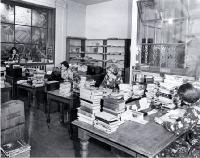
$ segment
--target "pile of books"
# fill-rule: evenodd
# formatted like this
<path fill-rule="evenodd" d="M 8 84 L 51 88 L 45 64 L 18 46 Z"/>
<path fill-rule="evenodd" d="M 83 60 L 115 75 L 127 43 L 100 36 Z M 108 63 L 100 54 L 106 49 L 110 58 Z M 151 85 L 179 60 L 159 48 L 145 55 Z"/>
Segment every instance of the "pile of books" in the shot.
<path fill-rule="evenodd" d="M 154 83 L 150 84 L 147 84 L 146 90 L 146 94 L 145 92 L 147 99 L 148 97 L 148 101 L 149 100 L 156 98 L 156 94 L 157 94 L 159 88 L 157 84 L 152 84 Z"/>
<path fill-rule="evenodd" d="M 134 99 L 135 98 L 142 97 L 143 96 L 145 92 L 145 88 L 144 85 L 139 84 L 135 84 L 132 86 L 133 94 Z"/>
<path fill-rule="evenodd" d="M 132 85 L 128 84 L 120 84 L 119 87 L 120 93 L 121 91 L 124 95 L 124 100 L 127 100 L 132 97 L 133 92 L 132 91 Z"/>
<path fill-rule="evenodd" d="M 103 100 L 103 111 L 109 113 L 118 117 L 119 119 L 121 115 L 125 110 L 126 105 L 125 104 L 125 100 L 121 98 L 120 99 L 116 98 L 113 98 L 113 97 L 109 95 L 109 96 L 104 97 Z"/>
<path fill-rule="evenodd" d="M 117 116 L 116 116 L 106 112 L 99 112 L 95 114 L 95 116 L 94 127 L 99 129 L 100 130 L 101 130 L 109 134 L 110 133 L 115 132 L 119 126 L 123 123 L 125 122 L 121 121 L 120 120 Z"/>
<path fill-rule="evenodd" d="M 8 157 L 30 157 L 30 154 L 31 146 L 27 144 L 22 140 L 19 140 L 12 142 L 1 146 L 1 151 L 3 155 L 3 156 Z"/>
<path fill-rule="evenodd" d="M 95 119 L 95 113 L 100 112 L 101 105 L 100 105 L 102 97 L 103 97 L 103 91 L 99 90 L 96 88 L 87 88 L 85 87 L 80 89 L 80 107 L 78 109 L 78 114 L 77 112 L 78 118 L 78 120 L 85 122 L 89 124 L 93 125 L 93 123 Z"/>

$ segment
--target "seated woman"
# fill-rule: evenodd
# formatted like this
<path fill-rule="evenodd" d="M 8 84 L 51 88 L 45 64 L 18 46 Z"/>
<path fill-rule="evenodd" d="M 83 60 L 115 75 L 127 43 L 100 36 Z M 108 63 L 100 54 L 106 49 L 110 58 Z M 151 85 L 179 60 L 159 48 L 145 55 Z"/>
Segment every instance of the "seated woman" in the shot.
<path fill-rule="evenodd" d="M 200 153 L 199 150 L 197 150 L 193 149 L 194 146 L 200 143 L 200 125 L 198 125 L 199 118 L 200 114 L 200 103 L 199 98 L 200 100 L 200 95 L 198 91 L 191 84 L 188 83 L 181 85 L 178 90 L 178 94 L 180 98 L 181 102 L 181 106 L 178 108 L 182 108 L 186 110 L 182 117 L 175 120 L 175 122 L 164 122 L 160 119 L 159 118 L 155 118 L 156 122 L 163 125 L 167 130 L 181 136 L 174 142 L 171 144 L 165 149 L 158 154 L 159 157 L 188 157 L 188 154 L 192 152 L 189 151 L 193 150 L 192 156 L 195 156 L 200 157 Z"/>
<path fill-rule="evenodd" d="M 113 64 L 107 68 L 107 73 L 105 77 L 104 78 L 104 79 L 101 84 L 100 87 L 114 89 L 112 90 L 116 89 L 119 89 L 119 84 L 122 83 L 122 79 L 120 74 L 119 73 L 119 68 L 114 64 Z"/>
<path fill-rule="evenodd" d="M 12 47 L 10 51 L 9 52 L 10 55 L 9 60 L 11 61 L 15 61 L 19 60 L 19 56 L 18 51 L 16 47 Z"/>
<path fill-rule="evenodd" d="M 67 81 L 72 82 L 73 80 L 73 73 L 71 69 L 70 70 L 69 65 L 67 61 L 63 61 L 61 64 L 61 77 L 63 78 L 64 82 Z"/>

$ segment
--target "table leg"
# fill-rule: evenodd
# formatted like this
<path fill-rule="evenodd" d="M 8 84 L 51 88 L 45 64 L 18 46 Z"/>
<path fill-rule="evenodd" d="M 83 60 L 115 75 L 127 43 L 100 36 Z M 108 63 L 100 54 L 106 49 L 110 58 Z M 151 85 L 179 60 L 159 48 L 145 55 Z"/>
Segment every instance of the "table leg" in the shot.
<path fill-rule="evenodd" d="M 87 140 L 82 140 L 80 141 L 81 145 L 81 149 L 80 154 L 82 158 L 86 158 L 88 155 L 88 147 L 89 141 Z"/>
<path fill-rule="evenodd" d="M 29 91 L 28 92 L 28 104 L 30 108 L 31 106 L 30 102 L 31 100 L 31 95 Z"/>
<path fill-rule="evenodd" d="M 86 158 L 88 155 L 88 151 L 89 137 L 86 131 L 80 128 L 78 128 L 78 136 L 80 139 L 80 146 L 81 144 L 80 149 L 80 154 L 82 158 Z"/>
<path fill-rule="evenodd" d="M 61 123 L 65 124 L 64 123 L 64 108 L 63 103 L 60 102 L 59 104 L 60 106 L 60 115 Z"/>
<path fill-rule="evenodd" d="M 70 104 L 68 112 L 68 125 L 69 123 L 68 128 L 68 132 L 70 137 L 72 137 L 72 130 L 73 132 L 71 122 L 73 121 L 72 118 L 72 114 L 73 104 L 73 100 L 70 100 Z"/>
<path fill-rule="evenodd" d="M 37 103 L 36 96 L 36 91 L 34 89 L 33 94 L 33 108 L 36 108 Z"/>
<path fill-rule="evenodd" d="M 16 88 L 16 100 L 19 96 L 19 89 L 17 85 Z M 13 99 L 13 94 L 12 97 Z M 13 92 L 12 91 L 12 93 L 13 93 Z"/>
<path fill-rule="evenodd" d="M 48 95 L 47 98 L 47 112 L 48 110 L 47 115 L 47 123 L 49 129 L 50 119 L 50 104 L 51 100 L 49 98 L 48 100 Z"/>

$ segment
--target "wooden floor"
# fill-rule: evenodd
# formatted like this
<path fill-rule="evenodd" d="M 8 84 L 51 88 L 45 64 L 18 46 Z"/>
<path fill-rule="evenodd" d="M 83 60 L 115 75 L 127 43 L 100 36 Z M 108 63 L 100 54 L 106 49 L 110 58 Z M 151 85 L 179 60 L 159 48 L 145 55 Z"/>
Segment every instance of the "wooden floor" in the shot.
<path fill-rule="evenodd" d="M 72 141 L 69 137 L 66 126 L 62 126 L 59 121 L 59 114 L 58 112 L 51 114 L 51 122 L 50 127 L 49 129 L 46 123 L 46 117 L 45 113 L 41 110 L 37 110 L 33 111 L 33 109 L 28 108 L 27 105 L 27 101 L 25 100 L 26 126 L 26 141 L 28 141 L 31 146 L 31 157 L 78 157 L 80 156 L 79 151 L 79 141 Z M 89 146 L 89 157 L 115 157 L 115 154 L 111 153 L 110 146 L 106 145 L 94 140 L 91 140 Z"/>

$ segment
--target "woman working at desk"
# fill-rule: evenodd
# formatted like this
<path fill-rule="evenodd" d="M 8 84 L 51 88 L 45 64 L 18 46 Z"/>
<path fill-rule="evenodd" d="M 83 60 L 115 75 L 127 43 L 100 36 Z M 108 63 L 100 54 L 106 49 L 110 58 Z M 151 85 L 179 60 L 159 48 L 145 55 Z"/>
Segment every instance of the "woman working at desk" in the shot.
<path fill-rule="evenodd" d="M 113 89 L 114 90 L 119 89 L 119 84 L 122 83 L 122 79 L 120 74 L 119 73 L 119 68 L 114 64 L 110 65 L 107 69 L 107 73 L 106 76 L 105 76 L 103 81 L 101 85 L 100 86 L 100 87 Z"/>
<path fill-rule="evenodd" d="M 183 135 L 179 137 L 176 141 L 171 144 L 165 149 L 158 154 L 159 157 L 185 157 L 192 156 L 200 157 L 200 124 L 198 124 L 200 115 L 200 95 L 197 89 L 194 88 L 191 84 L 187 83 L 182 85 L 181 85 L 178 90 L 178 94 L 180 98 L 181 104 L 180 109 L 184 109 L 185 111 L 181 117 L 177 119 L 173 122 L 163 121 L 159 118 L 155 118 L 156 122 L 163 125 L 167 130 L 176 134 L 179 135 L 183 134 Z"/>
<path fill-rule="evenodd" d="M 65 83 L 67 81 L 72 82 L 73 80 L 73 73 L 71 69 L 70 70 L 69 65 L 67 61 L 63 61 L 61 64 L 61 76 Z"/>
<path fill-rule="evenodd" d="M 17 48 L 13 47 L 12 48 L 9 52 L 10 55 L 9 60 L 12 61 L 18 61 L 19 60 L 19 56 Z"/>

